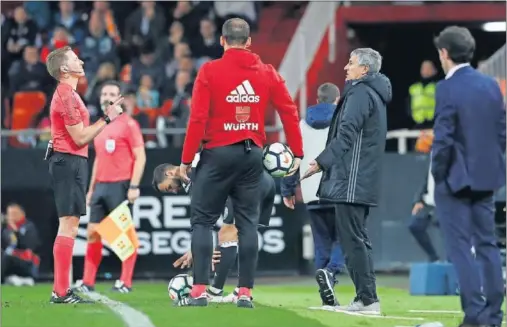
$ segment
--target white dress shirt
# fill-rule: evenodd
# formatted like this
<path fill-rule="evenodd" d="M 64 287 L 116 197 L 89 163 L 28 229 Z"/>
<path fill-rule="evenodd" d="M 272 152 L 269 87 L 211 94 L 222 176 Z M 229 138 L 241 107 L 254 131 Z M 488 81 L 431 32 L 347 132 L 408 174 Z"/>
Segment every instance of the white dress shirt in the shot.
<path fill-rule="evenodd" d="M 459 64 L 451 68 L 446 75 L 445 79 L 448 79 L 453 76 L 456 71 L 464 67 L 470 66 L 470 63 L 461 63 L 463 64 Z"/>

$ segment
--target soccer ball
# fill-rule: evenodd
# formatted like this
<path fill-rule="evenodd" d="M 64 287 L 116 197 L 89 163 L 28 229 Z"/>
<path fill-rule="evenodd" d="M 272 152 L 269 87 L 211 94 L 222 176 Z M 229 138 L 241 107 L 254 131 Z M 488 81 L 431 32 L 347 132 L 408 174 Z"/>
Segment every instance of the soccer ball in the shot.
<path fill-rule="evenodd" d="M 263 153 L 263 163 L 264 167 L 272 177 L 284 177 L 289 171 L 292 167 L 294 163 L 294 156 L 292 152 L 289 147 L 281 143 L 276 142 L 272 144 L 265 147 Z"/>
<path fill-rule="evenodd" d="M 172 278 L 168 285 L 168 291 L 169 295 L 172 300 L 180 300 L 186 297 L 188 297 L 191 291 L 193 283 L 193 277 L 187 274 L 180 274 Z"/>

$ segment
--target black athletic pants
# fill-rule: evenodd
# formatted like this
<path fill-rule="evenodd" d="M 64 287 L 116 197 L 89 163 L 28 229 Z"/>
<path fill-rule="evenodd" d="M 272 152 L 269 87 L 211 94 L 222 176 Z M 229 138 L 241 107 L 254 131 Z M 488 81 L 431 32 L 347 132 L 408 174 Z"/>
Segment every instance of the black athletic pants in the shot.
<path fill-rule="evenodd" d="M 342 203 L 335 205 L 336 223 L 336 230 L 339 241 L 340 240 L 345 259 L 345 262 L 350 276 L 356 288 L 356 296 L 355 300 L 361 300 L 366 306 L 378 301 L 376 290 L 376 279 L 373 262 L 372 253 L 372 246 L 368 236 L 366 225 L 370 207 L 362 205 Z"/>
<path fill-rule="evenodd" d="M 232 145 L 202 150 L 200 160 L 193 174 L 193 180 L 191 204 L 192 247 L 194 278 L 194 284 L 209 285 L 209 270 L 213 250 L 212 229 L 224 209 L 228 195 L 232 200 L 235 220 L 235 224 L 238 230 L 239 246 L 239 287 L 253 288 L 258 252 L 257 226 L 259 218 L 260 202 L 260 185 L 263 171 L 262 162 L 262 150 L 252 143 L 250 151 L 246 151 L 245 142 L 241 142 Z"/>

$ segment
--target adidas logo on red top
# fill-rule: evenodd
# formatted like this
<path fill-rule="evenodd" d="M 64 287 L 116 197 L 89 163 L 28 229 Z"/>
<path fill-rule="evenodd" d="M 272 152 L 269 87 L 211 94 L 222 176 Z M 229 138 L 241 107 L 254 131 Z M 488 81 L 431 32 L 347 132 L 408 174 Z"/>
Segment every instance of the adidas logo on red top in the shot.
<path fill-rule="evenodd" d="M 258 103 L 260 100 L 260 96 L 256 95 L 254 90 L 252 86 L 248 80 L 245 80 L 239 85 L 225 98 L 228 103 Z"/>

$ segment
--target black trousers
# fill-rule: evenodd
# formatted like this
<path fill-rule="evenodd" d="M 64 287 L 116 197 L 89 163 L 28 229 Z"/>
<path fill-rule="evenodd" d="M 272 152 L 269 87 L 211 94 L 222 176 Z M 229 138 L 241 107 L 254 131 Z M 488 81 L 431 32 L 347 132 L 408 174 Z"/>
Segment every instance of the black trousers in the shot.
<path fill-rule="evenodd" d="M 253 288 L 258 252 L 257 225 L 259 221 L 260 201 L 260 194 L 259 189 L 263 172 L 262 159 L 262 150 L 252 144 L 250 151 L 246 151 L 244 141 L 233 145 L 203 150 L 193 176 L 191 205 L 192 249 L 194 261 L 194 284 L 209 285 L 209 270 L 213 248 L 212 233 L 213 227 L 223 211 L 228 197 L 232 200 L 235 222 L 238 231 L 239 247 L 239 287 Z"/>
<path fill-rule="evenodd" d="M 274 180 L 267 171 L 264 171 L 262 175 L 260 186 L 260 210 L 259 221 L 258 223 L 260 228 L 264 227 L 268 227 L 271 217 L 273 209 L 276 192 L 276 185 Z M 226 203 L 226 207 L 223 214 L 223 223 L 228 224 L 235 224 L 233 203 L 230 197 Z"/>
<path fill-rule="evenodd" d="M 432 222 L 434 207 L 425 204 L 423 208 L 419 210 L 416 214 L 411 217 L 409 225 L 409 229 L 412 234 L 416 240 L 428 257 L 431 262 L 439 260 L 439 258 L 428 233 L 428 227 L 431 227 Z"/>
<path fill-rule="evenodd" d="M 346 265 L 350 276 L 356 288 L 356 300 L 361 300 L 363 304 L 368 305 L 378 301 L 376 290 L 376 279 L 373 262 L 372 253 L 372 246 L 368 236 L 366 225 L 369 212 L 368 206 L 354 204 L 343 203 L 335 205 L 336 225 L 336 233 L 341 243 Z"/>
<path fill-rule="evenodd" d="M 341 272 L 344 268 L 344 258 L 341 246 L 336 233 L 336 224 L 334 207 L 330 205 L 329 207 L 315 208 L 310 207 L 307 211 L 309 213 L 314 243 L 315 255 L 314 261 L 315 269 L 327 269 L 335 275 Z"/>

